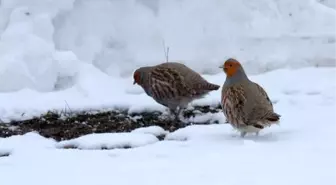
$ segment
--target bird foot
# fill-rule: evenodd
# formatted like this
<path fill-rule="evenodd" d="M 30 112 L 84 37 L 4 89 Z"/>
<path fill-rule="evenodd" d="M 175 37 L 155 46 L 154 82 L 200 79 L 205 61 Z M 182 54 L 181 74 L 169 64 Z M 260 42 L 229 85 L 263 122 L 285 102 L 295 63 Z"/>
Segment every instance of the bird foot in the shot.
<path fill-rule="evenodd" d="M 181 128 L 185 127 L 185 123 L 181 120 L 178 114 L 176 114 L 175 117 L 174 122 Z"/>
<path fill-rule="evenodd" d="M 246 136 L 247 132 L 241 132 L 240 134 L 241 138 L 244 138 Z"/>
<path fill-rule="evenodd" d="M 176 111 L 175 109 L 169 109 L 169 118 L 173 123 L 175 125 L 179 127 L 177 128 L 182 128 L 186 126 L 186 124 L 180 119 L 180 115 L 182 111 L 182 108 L 180 108 Z"/>

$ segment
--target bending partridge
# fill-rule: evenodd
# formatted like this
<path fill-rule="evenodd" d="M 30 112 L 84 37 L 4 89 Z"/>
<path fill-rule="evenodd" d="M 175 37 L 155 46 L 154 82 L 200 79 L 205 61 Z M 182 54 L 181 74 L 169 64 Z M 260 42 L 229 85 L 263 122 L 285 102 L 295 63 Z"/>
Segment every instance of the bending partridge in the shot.
<path fill-rule="evenodd" d="M 154 66 L 146 67 L 142 67 L 136 70 L 133 75 L 134 80 L 134 84 L 138 84 L 143 88 L 147 95 L 151 97 L 158 103 L 169 108 L 171 113 L 175 114 L 175 121 L 179 120 L 179 115 L 182 109 L 186 108 L 191 101 L 201 98 L 206 95 L 211 91 L 219 89 L 220 85 L 213 84 L 208 82 L 196 72 L 189 68 L 183 64 L 175 62 L 167 62 Z"/>
<path fill-rule="evenodd" d="M 248 133 L 256 133 L 257 136 L 260 130 L 264 129 L 266 126 L 270 126 L 273 124 L 278 124 L 280 119 L 280 115 L 274 112 L 273 105 L 268 96 L 266 92 L 261 86 L 256 83 L 249 80 L 241 64 L 236 60 L 231 58 L 225 61 L 224 65 L 220 66 L 226 74 L 226 79 L 222 89 L 221 103 L 224 114 L 228 122 L 236 129 L 241 133 L 241 137 L 243 137 Z"/>

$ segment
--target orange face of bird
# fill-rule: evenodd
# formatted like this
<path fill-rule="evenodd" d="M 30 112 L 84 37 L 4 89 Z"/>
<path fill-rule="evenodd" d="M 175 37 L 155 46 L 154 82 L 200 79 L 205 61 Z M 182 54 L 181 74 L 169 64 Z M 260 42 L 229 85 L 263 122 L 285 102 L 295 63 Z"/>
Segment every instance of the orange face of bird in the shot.
<path fill-rule="evenodd" d="M 140 72 L 136 71 L 135 71 L 133 75 L 134 80 L 133 85 L 136 84 L 140 84 L 141 75 Z"/>
<path fill-rule="evenodd" d="M 231 58 L 227 60 L 226 60 L 222 66 L 219 67 L 224 69 L 223 70 L 226 74 L 229 77 L 233 76 L 239 69 L 241 66 L 241 64 L 236 60 Z"/>

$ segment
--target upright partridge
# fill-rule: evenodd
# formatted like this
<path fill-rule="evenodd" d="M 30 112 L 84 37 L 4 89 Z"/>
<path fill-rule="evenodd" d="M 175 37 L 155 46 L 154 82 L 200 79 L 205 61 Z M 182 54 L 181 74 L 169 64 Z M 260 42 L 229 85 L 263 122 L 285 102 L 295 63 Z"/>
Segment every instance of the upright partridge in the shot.
<path fill-rule="evenodd" d="M 230 58 L 224 62 L 224 65 L 220 66 L 226 74 L 226 79 L 224 84 L 222 88 L 221 103 L 224 114 L 228 122 L 236 129 L 240 132 L 241 137 L 243 137 L 248 133 L 256 133 L 257 136 L 260 130 L 264 129 L 266 126 L 270 126 L 273 124 L 278 124 L 280 120 L 280 115 L 274 112 L 273 105 L 268 96 L 266 92 L 261 86 L 256 83 L 251 81 L 247 76 L 242 66 L 236 59 Z"/>

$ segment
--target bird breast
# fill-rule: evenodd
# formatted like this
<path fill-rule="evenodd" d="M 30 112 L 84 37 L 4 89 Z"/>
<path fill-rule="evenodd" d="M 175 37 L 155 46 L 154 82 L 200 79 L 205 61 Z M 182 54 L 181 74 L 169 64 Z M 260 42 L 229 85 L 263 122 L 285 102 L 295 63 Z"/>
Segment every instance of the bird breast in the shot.
<path fill-rule="evenodd" d="M 244 120 L 243 122 L 242 112 L 233 99 L 226 94 L 224 92 L 221 102 L 222 108 L 224 115 L 230 124 L 235 128 L 239 128 L 240 126 L 245 125 Z"/>
<path fill-rule="evenodd" d="M 224 95 L 223 96 L 221 102 L 222 109 L 225 116 L 229 121 L 230 119 L 228 117 L 231 112 L 232 103 L 228 98 L 228 96 Z"/>

